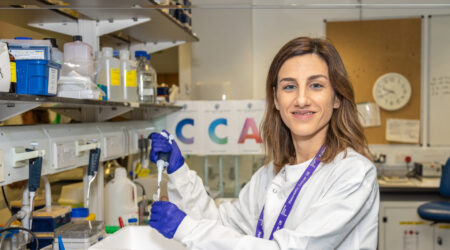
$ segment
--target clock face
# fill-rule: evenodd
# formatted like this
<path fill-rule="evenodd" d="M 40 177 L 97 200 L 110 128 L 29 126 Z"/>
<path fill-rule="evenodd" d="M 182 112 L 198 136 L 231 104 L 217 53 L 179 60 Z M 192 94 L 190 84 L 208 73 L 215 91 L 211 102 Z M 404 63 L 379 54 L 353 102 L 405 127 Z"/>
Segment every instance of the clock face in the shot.
<path fill-rule="evenodd" d="M 388 73 L 379 77 L 376 81 L 373 87 L 373 97 L 378 105 L 382 108 L 390 111 L 397 110 L 405 106 L 408 102 L 410 98 L 412 93 L 411 86 L 407 78 L 400 74 L 396 73 Z"/>

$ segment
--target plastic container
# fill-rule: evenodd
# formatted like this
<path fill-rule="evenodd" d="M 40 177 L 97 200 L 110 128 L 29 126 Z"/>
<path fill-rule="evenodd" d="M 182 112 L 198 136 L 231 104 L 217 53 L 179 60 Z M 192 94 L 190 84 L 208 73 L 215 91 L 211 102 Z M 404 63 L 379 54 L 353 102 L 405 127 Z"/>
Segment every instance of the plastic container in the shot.
<path fill-rule="evenodd" d="M 119 223 L 118 219 L 120 215 L 124 221 L 126 221 L 131 218 L 138 218 L 138 213 L 136 185 L 132 181 L 127 178 L 127 173 L 125 168 L 115 168 L 115 177 L 111 181 L 106 184 L 104 196 L 105 203 L 105 215 L 104 219 L 106 225 L 114 225 L 118 227 Z"/>
<path fill-rule="evenodd" d="M 82 42 L 82 36 L 73 36 L 74 42 L 64 43 L 64 66 L 61 72 L 61 76 L 70 76 L 75 75 L 93 78 L 94 72 L 94 67 L 92 47 L 89 44 Z"/>
<path fill-rule="evenodd" d="M 11 84 L 11 69 L 9 53 L 7 44 L 3 42 L 0 42 L 0 92 L 9 92 Z"/>
<path fill-rule="evenodd" d="M 106 92 L 106 100 L 111 101 L 123 101 L 123 90 L 121 82 L 120 73 L 120 60 L 113 57 L 113 49 L 109 47 L 103 47 L 101 56 L 96 63 L 96 75 L 95 82 L 100 85 L 102 90 Z"/>
<path fill-rule="evenodd" d="M 71 212 L 71 221 L 74 222 L 78 222 L 87 221 L 87 219 L 89 215 L 89 209 L 87 208 L 73 208 Z"/>
<path fill-rule="evenodd" d="M 61 194 L 59 200 L 58 198 L 58 203 L 61 205 L 67 205 L 72 207 L 73 208 L 79 207 L 83 206 L 84 201 L 83 190 L 83 182 L 79 182 L 79 183 L 70 184 L 68 185 L 64 185 L 61 190 Z"/>
<path fill-rule="evenodd" d="M 59 242 L 58 237 L 60 234 L 63 243 L 66 250 L 75 249 L 87 249 L 94 244 L 99 241 L 103 239 L 105 235 L 104 228 L 104 223 L 100 221 L 81 221 L 83 222 L 75 223 L 71 222 L 59 228 L 55 232 L 55 236 L 53 244 L 53 249 L 59 250 Z"/>
<path fill-rule="evenodd" d="M 130 60 L 129 50 L 120 50 L 120 65 L 121 79 L 123 90 L 123 100 L 130 102 L 138 102 L 138 91 L 137 87 L 136 66 L 136 62 Z"/>
<path fill-rule="evenodd" d="M 61 65 L 64 64 L 64 54 L 60 51 L 55 38 L 44 38 L 44 40 L 49 40 L 51 43 L 51 59 L 52 61 Z"/>
<path fill-rule="evenodd" d="M 129 218 L 128 221 L 128 225 L 131 226 L 137 226 L 138 224 L 138 219 L 136 218 Z"/>
<path fill-rule="evenodd" d="M 137 76 L 139 99 L 140 102 L 154 103 L 156 102 L 157 86 L 157 78 L 156 71 L 152 68 L 149 60 L 150 56 L 144 51 L 135 51 L 135 55 L 137 62 Z"/>
<path fill-rule="evenodd" d="M 19 94 L 40 95 L 44 95 L 55 96 L 57 92 L 57 84 L 59 75 L 60 65 L 51 61 L 43 60 L 16 60 L 17 82 L 16 93 Z"/>
<path fill-rule="evenodd" d="M 33 40 L 27 37 L 17 37 L 14 39 L 2 39 L 1 41 L 8 43 L 11 54 L 15 57 L 16 60 L 51 60 L 51 42 L 47 40 Z"/>

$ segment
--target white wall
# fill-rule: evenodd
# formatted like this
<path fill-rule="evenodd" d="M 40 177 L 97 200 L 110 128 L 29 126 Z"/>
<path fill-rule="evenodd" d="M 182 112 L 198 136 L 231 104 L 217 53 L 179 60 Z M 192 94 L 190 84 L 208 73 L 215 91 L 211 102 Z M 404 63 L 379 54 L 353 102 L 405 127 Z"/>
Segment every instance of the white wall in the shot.
<path fill-rule="evenodd" d="M 197 82 L 231 82 L 232 93 L 229 99 L 252 99 L 252 64 L 253 60 L 252 53 L 252 27 L 251 10 L 247 9 L 229 10 L 231 9 L 193 9 L 193 29 L 201 40 L 192 44 L 192 82 L 193 86 Z"/>

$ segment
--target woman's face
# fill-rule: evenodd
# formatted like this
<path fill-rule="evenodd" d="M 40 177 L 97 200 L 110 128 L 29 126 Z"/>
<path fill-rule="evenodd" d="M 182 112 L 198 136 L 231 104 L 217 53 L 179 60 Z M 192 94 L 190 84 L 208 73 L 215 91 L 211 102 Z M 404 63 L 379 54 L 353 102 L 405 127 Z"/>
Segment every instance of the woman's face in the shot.
<path fill-rule="evenodd" d="M 311 138 L 318 134 L 325 136 L 332 113 L 334 108 L 338 108 L 340 104 L 339 100 L 335 95 L 334 90 L 330 82 L 328 72 L 328 67 L 325 61 L 320 57 L 314 54 L 307 54 L 293 57 L 284 62 L 278 73 L 278 83 L 274 98 L 275 104 L 280 113 L 282 120 L 290 130 L 294 138 Z"/>

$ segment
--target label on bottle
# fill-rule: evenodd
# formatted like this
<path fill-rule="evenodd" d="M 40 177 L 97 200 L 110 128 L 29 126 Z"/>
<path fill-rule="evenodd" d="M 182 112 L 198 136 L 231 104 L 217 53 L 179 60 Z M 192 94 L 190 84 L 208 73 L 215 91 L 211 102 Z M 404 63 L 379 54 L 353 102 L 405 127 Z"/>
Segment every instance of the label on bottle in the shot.
<path fill-rule="evenodd" d="M 14 62 L 10 62 L 11 77 L 11 81 L 12 83 L 16 83 L 17 81 L 16 67 L 16 63 Z"/>
<path fill-rule="evenodd" d="M 111 85 L 118 86 L 120 86 L 121 85 L 120 80 L 120 69 L 118 68 L 112 68 L 110 69 L 111 79 Z"/>
<path fill-rule="evenodd" d="M 147 89 L 143 89 L 142 94 L 143 95 L 148 95 L 153 96 L 154 94 L 154 90 L 151 88 Z"/>
<path fill-rule="evenodd" d="M 127 70 L 126 73 L 126 87 L 137 87 L 137 83 L 136 70 Z"/>
<path fill-rule="evenodd" d="M 54 68 L 49 68 L 48 85 L 48 94 L 56 94 L 57 90 L 58 71 L 58 70 Z"/>

